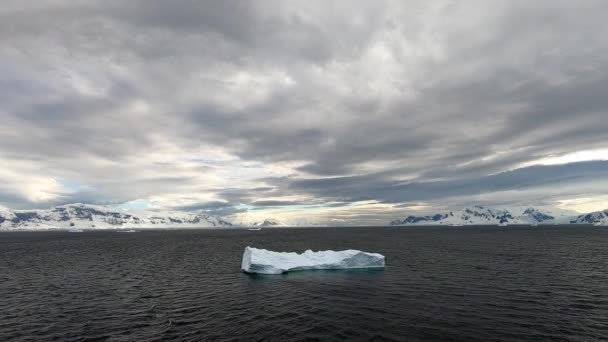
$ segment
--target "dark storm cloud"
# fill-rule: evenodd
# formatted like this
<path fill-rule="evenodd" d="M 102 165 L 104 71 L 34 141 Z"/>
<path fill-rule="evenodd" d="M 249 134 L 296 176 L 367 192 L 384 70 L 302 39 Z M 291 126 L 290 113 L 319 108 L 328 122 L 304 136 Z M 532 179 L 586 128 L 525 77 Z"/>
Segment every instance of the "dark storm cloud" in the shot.
<path fill-rule="evenodd" d="M 185 211 L 191 212 L 202 211 L 210 215 L 227 216 L 236 214 L 241 213 L 245 213 L 249 210 L 246 208 L 239 208 L 236 206 L 226 202 L 218 201 L 213 201 L 209 202 L 204 202 L 196 203 L 188 205 L 180 206 L 173 207 L 172 209 L 176 210 Z"/>
<path fill-rule="evenodd" d="M 239 214 L 243 214 L 248 212 L 247 208 L 226 207 L 222 208 L 221 208 L 205 210 L 205 213 L 209 215 L 225 216 L 229 216 Z"/>
<path fill-rule="evenodd" d="M 271 187 L 256 187 L 258 188 L 240 189 L 236 189 L 232 188 L 228 189 L 223 189 L 218 192 L 218 197 L 219 197 L 231 203 L 242 204 L 250 203 L 256 200 L 256 198 L 261 197 L 275 190 L 275 188 Z"/>
<path fill-rule="evenodd" d="M 260 201 L 255 201 L 251 203 L 251 205 L 259 207 L 277 207 L 294 205 L 298 205 L 305 204 L 305 203 L 297 201 L 287 201 L 267 200 L 262 200 Z"/>
<path fill-rule="evenodd" d="M 228 216 L 241 213 L 245 213 L 249 210 L 246 208 L 239 208 L 238 205 L 231 203 L 219 201 L 213 201 L 209 202 L 202 202 L 186 205 L 171 207 L 175 210 L 188 211 L 202 211 L 210 215 Z"/>
<path fill-rule="evenodd" d="M 608 68 L 608 42 L 602 33 L 608 29 L 604 16 L 608 7 L 605 1 L 473 1 L 469 2 L 365 1 L 159 1 L 8 1 L 0 9 L 0 159 L 3 165 L 0 175 L 0 203 L 17 206 L 40 206 L 77 201 L 108 203 L 153 198 L 165 207 L 232 213 L 242 212 L 234 206 L 281 207 L 321 203 L 330 208 L 365 200 L 392 203 L 425 201 L 437 206 L 446 205 L 446 197 L 459 197 L 461 202 L 494 192 L 526 189 L 520 198 L 550 203 L 564 196 L 585 196 L 597 193 L 586 186 L 573 190 L 587 178 L 604 181 L 603 163 L 521 168 L 533 161 L 580 151 L 606 149 Z M 551 186 L 565 190 L 560 194 L 544 190 Z"/>
<path fill-rule="evenodd" d="M 592 181 L 598 184 L 605 184 L 608 176 L 608 162 L 583 162 L 563 165 L 543 166 L 534 166 L 482 177 L 456 179 L 447 181 L 415 182 L 403 184 L 372 175 L 351 177 L 342 177 L 319 179 L 297 179 L 287 184 L 287 191 L 313 193 L 320 198 L 325 198 L 346 201 L 354 201 L 377 200 L 381 202 L 396 203 L 418 200 L 429 201 L 459 196 L 467 196 L 511 190 L 521 190 L 563 183 L 574 183 L 586 181 Z M 602 191 L 598 188 L 598 194 Z"/>
<path fill-rule="evenodd" d="M 176 208 L 174 209 L 186 211 L 211 210 L 215 210 L 225 208 L 230 206 L 230 204 L 226 202 L 217 201 L 214 201 L 210 202 L 205 202 L 192 204 L 190 205 L 174 207 Z"/>

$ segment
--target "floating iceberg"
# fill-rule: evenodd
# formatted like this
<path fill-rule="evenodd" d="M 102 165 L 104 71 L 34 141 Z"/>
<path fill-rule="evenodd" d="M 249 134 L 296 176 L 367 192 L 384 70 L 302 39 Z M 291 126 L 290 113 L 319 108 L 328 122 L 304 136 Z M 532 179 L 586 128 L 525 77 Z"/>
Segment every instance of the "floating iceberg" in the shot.
<path fill-rule="evenodd" d="M 356 250 L 332 251 L 331 250 L 315 252 L 308 250 L 301 254 L 293 252 L 275 252 L 256 248 L 246 247 L 243 255 L 241 269 L 247 273 L 270 274 L 279 274 L 291 271 L 313 270 L 379 268 L 385 267 L 385 257 L 377 253 L 368 253 Z"/>

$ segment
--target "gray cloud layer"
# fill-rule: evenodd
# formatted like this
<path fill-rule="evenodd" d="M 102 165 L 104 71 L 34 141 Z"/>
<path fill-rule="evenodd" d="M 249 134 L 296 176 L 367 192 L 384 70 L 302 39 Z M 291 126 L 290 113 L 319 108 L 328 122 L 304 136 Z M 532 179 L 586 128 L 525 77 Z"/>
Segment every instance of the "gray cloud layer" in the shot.
<path fill-rule="evenodd" d="M 19 207 L 44 206 L 75 201 L 110 203 L 144 200 L 164 207 L 238 214 L 250 209 L 318 205 L 336 209 L 338 202 L 376 201 L 398 205 L 414 201 L 439 206 L 482 200 L 498 203 L 496 192 L 513 190 L 503 203 L 520 200 L 550 203 L 571 198 L 596 196 L 607 180 L 603 162 L 529 167 L 533 161 L 580 151 L 606 151 L 608 70 L 607 5 L 606 1 L 469 1 L 465 2 L 439 1 L 181 1 L 8 1 L 0 8 L 0 144 L 0 204 Z M 370 222 L 368 211 L 360 213 L 362 222 Z"/>

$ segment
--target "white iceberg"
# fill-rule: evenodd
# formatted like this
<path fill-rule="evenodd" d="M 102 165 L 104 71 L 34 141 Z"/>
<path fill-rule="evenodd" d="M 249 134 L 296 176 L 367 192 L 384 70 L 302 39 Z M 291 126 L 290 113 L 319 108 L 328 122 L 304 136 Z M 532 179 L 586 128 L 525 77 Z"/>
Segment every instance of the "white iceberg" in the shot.
<path fill-rule="evenodd" d="M 356 269 L 371 268 L 384 268 L 385 264 L 385 257 L 377 253 L 369 253 L 356 250 L 332 251 L 331 250 L 315 252 L 308 250 L 301 254 L 293 252 L 276 252 L 260 249 L 250 247 L 246 247 L 243 255 L 241 269 L 247 273 L 270 274 L 279 274 L 291 271 L 312 270 Z"/>

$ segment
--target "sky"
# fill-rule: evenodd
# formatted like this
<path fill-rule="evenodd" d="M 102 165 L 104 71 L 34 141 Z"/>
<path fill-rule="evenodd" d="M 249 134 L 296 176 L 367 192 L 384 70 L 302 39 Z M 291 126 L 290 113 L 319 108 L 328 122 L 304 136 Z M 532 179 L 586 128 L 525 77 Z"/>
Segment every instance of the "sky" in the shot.
<path fill-rule="evenodd" d="M 582 211 L 608 209 L 608 36 L 608 2 L 591 0 L 345 1 L 41 0 L 3 0 L 0 13 L 0 205 L 17 209 L 43 208 L 77 202 L 156 210 L 205 211 L 241 223 L 272 217 L 291 224 L 383 224 L 397 217 L 477 204 L 499 207 L 535 205 Z"/>

